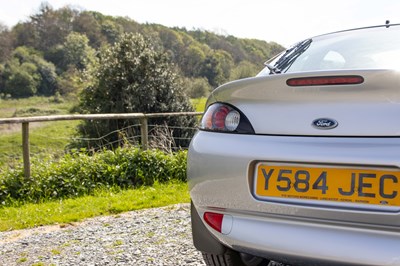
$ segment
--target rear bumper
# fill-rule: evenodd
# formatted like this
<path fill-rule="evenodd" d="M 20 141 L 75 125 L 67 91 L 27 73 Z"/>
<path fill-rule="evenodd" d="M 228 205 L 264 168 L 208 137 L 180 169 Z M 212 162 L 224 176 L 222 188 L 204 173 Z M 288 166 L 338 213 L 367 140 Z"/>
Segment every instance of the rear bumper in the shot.
<path fill-rule="evenodd" d="M 400 220 L 399 209 L 394 207 L 344 205 L 336 204 L 317 204 L 301 201 L 296 204 L 289 204 L 277 201 L 263 201 L 254 197 L 252 193 L 255 165 L 259 162 L 272 162 L 304 164 L 355 165 L 369 167 L 400 168 L 400 138 L 348 138 L 255 136 L 198 132 L 191 142 L 188 160 L 188 173 L 190 192 L 194 205 L 201 216 L 206 211 L 220 212 L 232 216 L 232 227 L 228 234 L 220 234 L 209 228 L 211 233 L 224 244 L 236 250 L 279 260 L 281 258 L 291 258 L 295 261 L 308 261 L 327 262 L 334 265 L 345 263 L 356 265 L 400 265 Z"/>
<path fill-rule="evenodd" d="M 229 224 L 224 223 L 226 234 L 221 234 L 216 232 L 208 226 L 207 227 L 215 237 L 225 245 L 235 250 L 279 261 L 289 262 L 294 265 L 400 265 L 400 233 L 395 231 L 382 230 L 364 227 L 357 227 L 350 225 L 341 225 L 324 222 L 295 220 L 288 217 L 259 217 L 234 213 L 228 211 L 222 212 L 230 216 Z M 202 215 L 206 209 L 201 209 L 197 211 Z M 219 212 L 214 210 L 210 211 Z"/>

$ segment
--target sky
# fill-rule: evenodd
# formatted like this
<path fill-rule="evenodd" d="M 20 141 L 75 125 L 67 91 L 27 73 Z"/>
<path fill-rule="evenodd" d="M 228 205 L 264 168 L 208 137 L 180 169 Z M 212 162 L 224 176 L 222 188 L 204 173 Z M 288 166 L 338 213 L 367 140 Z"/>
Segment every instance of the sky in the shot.
<path fill-rule="evenodd" d="M 400 23 L 400 1 L 396 0 L 263 0 L 128 0 L 48 0 L 47 2 L 55 9 L 68 5 L 81 10 L 97 11 L 107 15 L 128 17 L 140 23 L 155 23 L 170 27 L 184 27 L 189 30 L 194 29 L 208 30 L 223 35 L 232 35 L 236 37 L 264 40 L 268 42 L 276 42 L 287 47 L 300 40 L 317 35 L 340 30 L 384 24 L 387 19 L 394 23 Z M 10 27 L 27 20 L 31 14 L 37 13 L 43 0 L 0 0 L 0 22 Z"/>

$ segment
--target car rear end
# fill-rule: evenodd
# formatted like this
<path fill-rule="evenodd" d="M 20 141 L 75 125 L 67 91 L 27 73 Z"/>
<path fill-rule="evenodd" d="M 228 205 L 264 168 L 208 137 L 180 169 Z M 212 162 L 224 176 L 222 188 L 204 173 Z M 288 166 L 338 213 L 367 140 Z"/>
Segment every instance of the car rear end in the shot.
<path fill-rule="evenodd" d="M 195 227 L 204 226 L 205 230 L 193 234 L 195 245 L 206 254 L 214 251 L 199 235 L 208 234 L 224 247 L 239 253 L 300 265 L 400 265 L 400 125 L 398 118 L 400 111 L 400 76 L 398 70 L 391 68 L 379 68 L 374 65 L 364 68 L 341 67 L 324 69 L 306 69 L 305 60 L 314 60 L 311 53 L 306 59 L 302 53 L 296 60 L 304 60 L 297 65 L 289 65 L 297 71 L 288 71 L 277 74 L 268 67 L 271 74 L 233 82 L 220 87 L 210 96 L 200 130 L 193 139 L 189 150 L 188 167 L 189 186 L 193 204 L 193 215 L 199 217 L 201 224 L 195 223 Z M 339 49 L 326 50 L 319 68 L 350 62 L 344 51 Z M 344 40 L 355 35 L 345 32 L 333 37 L 323 36 L 313 39 L 312 45 L 335 40 Z M 362 30 L 358 35 L 380 35 L 383 28 Z M 395 55 L 397 50 L 393 48 L 388 54 Z M 397 28 L 392 34 L 399 36 Z M 372 58 L 383 61 L 382 56 Z M 216 253 L 226 251 L 215 248 Z"/>

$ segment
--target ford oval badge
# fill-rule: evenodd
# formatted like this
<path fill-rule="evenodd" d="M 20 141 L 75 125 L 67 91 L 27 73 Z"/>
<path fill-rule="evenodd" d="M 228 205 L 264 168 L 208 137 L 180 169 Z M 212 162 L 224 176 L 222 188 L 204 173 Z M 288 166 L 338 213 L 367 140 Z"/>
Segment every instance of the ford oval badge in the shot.
<path fill-rule="evenodd" d="M 338 122 L 336 120 L 327 118 L 318 118 L 312 122 L 313 127 L 318 128 L 316 129 L 326 130 L 335 128 L 338 126 Z"/>

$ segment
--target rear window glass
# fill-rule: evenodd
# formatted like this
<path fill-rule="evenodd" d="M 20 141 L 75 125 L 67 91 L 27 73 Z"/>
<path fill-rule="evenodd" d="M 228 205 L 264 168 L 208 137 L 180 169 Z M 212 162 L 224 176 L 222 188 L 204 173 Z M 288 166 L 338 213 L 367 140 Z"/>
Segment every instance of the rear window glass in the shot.
<path fill-rule="evenodd" d="M 324 35 L 313 38 L 311 42 L 306 49 L 302 49 L 289 64 L 282 64 L 282 58 L 293 55 L 293 53 L 284 52 L 270 63 L 270 66 L 277 67 L 277 73 L 286 73 L 307 71 L 330 70 L 353 69 L 400 69 L 400 26 L 392 26 L 388 27 L 380 27 L 342 32 Z M 267 67 L 258 75 L 267 75 L 271 72 Z"/>

